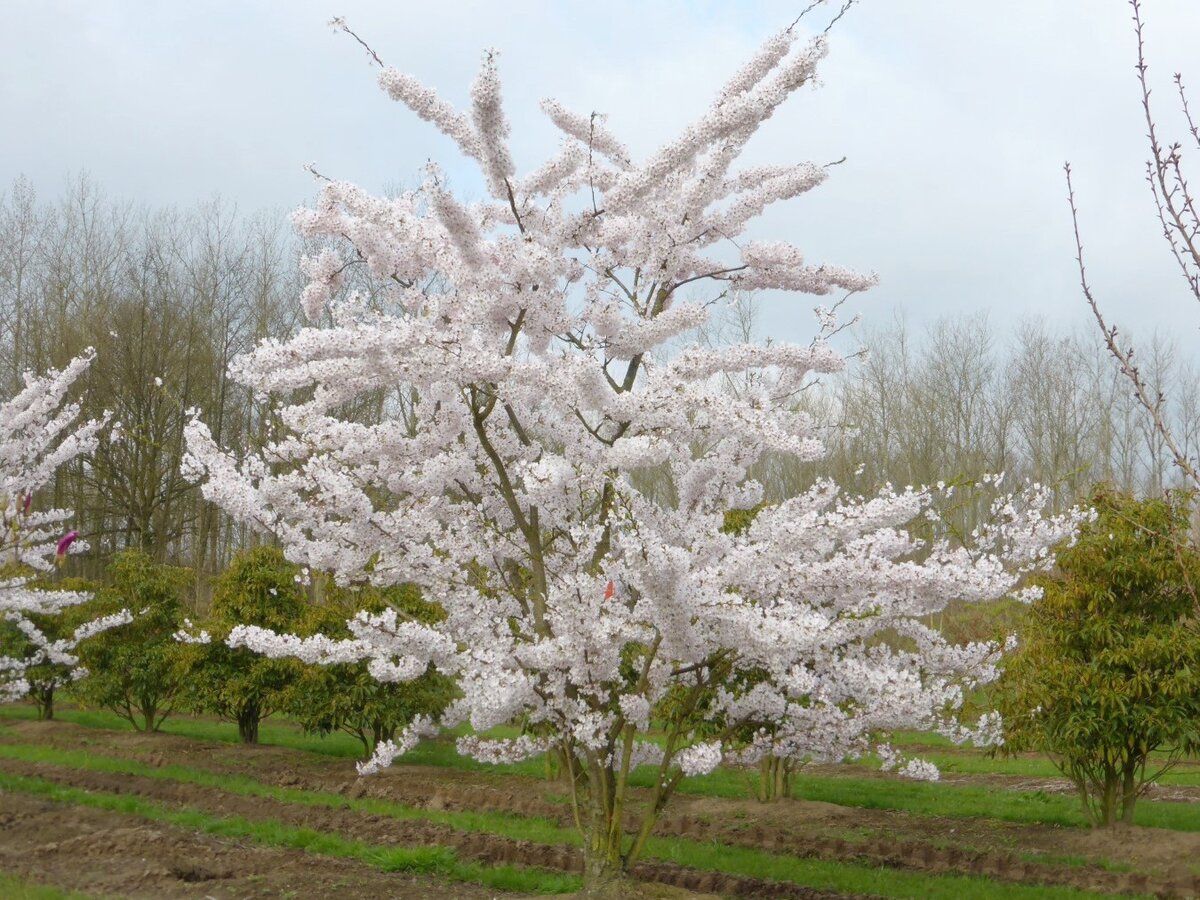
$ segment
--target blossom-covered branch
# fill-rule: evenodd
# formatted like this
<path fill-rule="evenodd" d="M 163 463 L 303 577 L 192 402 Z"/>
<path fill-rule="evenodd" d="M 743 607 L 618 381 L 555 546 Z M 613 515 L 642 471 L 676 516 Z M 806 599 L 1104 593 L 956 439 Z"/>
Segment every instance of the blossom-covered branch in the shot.
<path fill-rule="evenodd" d="M 63 369 L 38 376 L 26 373 L 24 390 L 0 405 L 0 562 L 14 574 L 0 579 L 0 614 L 20 636 L 20 648 L 0 653 L 0 696 L 9 699 L 25 695 L 31 688 L 26 674 L 32 667 L 50 664 L 51 679 L 65 681 L 84 675 L 73 652 L 81 640 L 130 620 L 127 610 L 80 625 L 63 638 L 49 638 L 37 623 L 45 617 L 54 617 L 90 598 L 86 593 L 40 589 L 34 585 L 37 575 L 48 573 L 70 553 L 87 549 L 76 531 L 63 532 L 63 524 L 71 515 L 67 509 L 37 509 L 35 494 L 52 480 L 58 467 L 95 448 L 104 419 L 78 423 L 80 405 L 65 400 L 69 390 L 94 357 L 90 350 Z"/>

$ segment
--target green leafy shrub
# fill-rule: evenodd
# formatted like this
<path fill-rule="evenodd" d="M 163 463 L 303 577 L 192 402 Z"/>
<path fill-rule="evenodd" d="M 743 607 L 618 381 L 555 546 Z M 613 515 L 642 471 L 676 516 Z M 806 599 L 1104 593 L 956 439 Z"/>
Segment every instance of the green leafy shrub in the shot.
<path fill-rule="evenodd" d="M 1200 587 L 1200 555 L 1189 540 L 1189 496 L 1141 500 L 1101 487 L 1091 498 L 1098 518 L 1084 526 L 1075 545 L 1059 551 L 1057 572 L 1040 580 L 1045 595 L 1029 608 L 1017 651 L 1007 658 L 999 688 L 999 710 L 1004 718 L 1006 751 L 1045 751 L 1077 787 L 1085 813 L 1097 825 L 1131 822 L 1137 798 L 1183 755 L 1200 748 L 1200 633 L 1196 628 L 1197 592 Z"/>
<path fill-rule="evenodd" d="M 325 735 L 339 730 L 354 736 L 363 744 L 364 758 L 369 758 L 379 742 L 393 739 L 396 733 L 420 713 L 436 718 L 455 695 L 454 681 L 432 669 L 413 681 L 394 683 L 380 682 L 369 674 L 366 662 L 351 664 L 306 666 L 289 691 L 286 709 L 307 732 Z M 384 590 L 329 588 L 323 603 L 310 607 L 302 629 L 307 634 L 321 633 L 336 639 L 352 637 L 346 622 L 362 609 L 376 614 L 390 607 L 415 620 L 431 623 L 445 617 L 440 607 L 422 600 L 418 589 L 410 584 Z"/>
<path fill-rule="evenodd" d="M 128 609 L 133 615 L 132 622 L 103 632 L 81 646 L 80 659 L 90 673 L 73 692 L 82 702 L 107 708 L 131 723 L 137 730 L 154 732 L 177 705 L 188 679 L 188 650 L 173 637 L 183 622 L 182 592 L 190 577 L 186 569 L 155 564 L 146 553 L 133 549 L 114 556 L 107 568 L 108 585 L 98 591 L 88 610 L 102 615 Z"/>
<path fill-rule="evenodd" d="M 191 668 L 189 695 L 193 707 L 236 722 L 243 743 L 257 743 L 259 722 L 282 707 L 289 689 L 302 670 L 300 663 L 291 659 L 270 659 L 245 648 L 231 648 L 224 642 L 233 627 L 240 624 L 254 625 L 290 634 L 300 630 L 307 604 L 304 588 L 296 580 L 299 568 L 287 561 L 278 547 L 262 546 L 236 555 L 228 569 L 214 581 L 210 613 L 202 628 L 210 634 L 209 643 L 189 645 L 188 657 Z"/>

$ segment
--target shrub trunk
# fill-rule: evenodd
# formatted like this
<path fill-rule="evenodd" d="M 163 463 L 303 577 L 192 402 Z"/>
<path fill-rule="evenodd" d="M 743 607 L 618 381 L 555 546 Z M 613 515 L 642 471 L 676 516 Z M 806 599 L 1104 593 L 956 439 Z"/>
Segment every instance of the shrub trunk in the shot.
<path fill-rule="evenodd" d="M 242 706 L 238 713 L 237 720 L 239 736 L 240 741 L 245 744 L 258 744 L 259 723 L 261 718 L 261 711 L 258 703 L 250 702 Z"/>
<path fill-rule="evenodd" d="M 43 721 L 53 720 L 54 716 L 54 686 L 40 687 L 35 688 L 30 692 L 36 706 L 38 720 Z"/>

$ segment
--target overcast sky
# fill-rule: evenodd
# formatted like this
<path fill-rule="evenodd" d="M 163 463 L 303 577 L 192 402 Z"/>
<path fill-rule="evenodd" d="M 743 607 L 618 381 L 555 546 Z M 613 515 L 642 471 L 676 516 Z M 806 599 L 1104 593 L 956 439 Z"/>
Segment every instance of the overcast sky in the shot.
<path fill-rule="evenodd" d="M 577 111 L 601 111 L 638 156 L 649 153 L 702 111 L 716 89 L 765 37 L 794 18 L 802 2 L 704 2 L 700 0 L 440 0 L 194 0 L 5 0 L 0 43 L 0 181 L 25 174 L 45 199 L 57 195 L 70 174 L 85 168 L 112 196 L 144 203 L 187 206 L 218 194 L 245 210 L 295 208 L 315 193 L 303 163 L 376 190 L 415 183 L 425 160 L 437 159 L 469 197 L 479 183 L 446 139 L 381 93 L 362 50 L 325 23 L 342 14 L 388 63 L 416 75 L 462 106 L 484 48 L 498 48 L 518 167 L 529 168 L 555 149 L 558 139 L 537 108 L 538 98 L 553 95 Z M 819 88 L 801 91 L 753 140 L 746 163 L 847 160 L 818 191 L 769 211 L 753 234 L 797 242 L 811 258 L 878 272 L 881 285 L 856 304 L 868 321 L 883 325 L 897 308 L 918 322 L 960 312 L 986 311 L 1000 327 L 1031 314 L 1061 326 L 1084 322 L 1061 164 L 1073 161 L 1092 280 L 1105 308 L 1140 335 L 1161 328 L 1194 346 L 1200 315 L 1161 244 L 1142 170 L 1147 151 L 1134 68 L 1135 46 L 1126 0 L 865 0 L 835 27 Z M 1193 0 L 1144 0 L 1148 48 L 1164 138 L 1183 138 L 1170 77 L 1179 69 L 1200 88 L 1200 4 Z M 805 297 L 770 302 L 766 322 L 772 333 L 798 339 L 811 335 L 811 301 Z M 1195 152 L 1192 178 L 1200 185 L 1200 153 Z"/>

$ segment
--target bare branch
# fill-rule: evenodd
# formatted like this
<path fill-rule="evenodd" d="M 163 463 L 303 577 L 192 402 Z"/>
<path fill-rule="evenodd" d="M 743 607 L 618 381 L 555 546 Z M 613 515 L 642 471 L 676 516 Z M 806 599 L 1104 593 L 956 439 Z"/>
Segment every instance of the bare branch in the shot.
<path fill-rule="evenodd" d="M 1107 349 L 1116 361 L 1121 372 L 1133 386 L 1136 399 L 1150 416 L 1155 431 L 1160 435 L 1181 472 L 1200 489 L 1200 473 L 1179 447 L 1165 418 L 1164 412 L 1165 398 L 1163 394 L 1152 389 L 1142 376 L 1134 361 L 1134 350 L 1130 347 L 1124 347 L 1118 340 L 1118 329 L 1107 323 L 1097 303 L 1087 278 L 1082 242 L 1079 227 L 1078 211 L 1071 176 L 1071 168 L 1068 162 L 1064 167 L 1068 189 L 1068 200 L 1071 212 L 1076 248 L 1076 259 L 1079 272 L 1081 288 L 1094 317 L 1103 335 Z"/>

